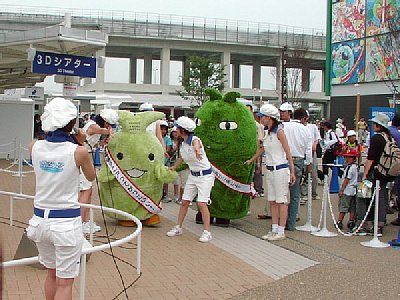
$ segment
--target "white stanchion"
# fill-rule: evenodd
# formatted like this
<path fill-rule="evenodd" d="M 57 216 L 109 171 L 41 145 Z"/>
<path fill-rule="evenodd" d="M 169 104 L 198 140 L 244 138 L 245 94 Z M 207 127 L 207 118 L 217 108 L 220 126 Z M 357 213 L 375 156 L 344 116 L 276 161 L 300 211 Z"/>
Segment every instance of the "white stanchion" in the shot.
<path fill-rule="evenodd" d="M 380 181 L 376 179 L 375 186 L 376 190 L 375 197 L 375 202 L 374 223 L 374 234 L 373 238 L 369 241 L 361 242 L 360 244 L 367 247 L 378 248 L 386 248 L 390 246 L 388 243 L 381 242 L 378 238 L 377 236 L 378 226 L 378 222 L 379 214 L 378 216 L 379 208 L 379 203 L 380 185 Z"/>
<path fill-rule="evenodd" d="M 322 199 L 323 219 L 323 228 L 317 231 L 311 232 L 312 235 L 320 237 L 334 237 L 338 235 L 337 233 L 331 232 L 327 229 L 326 225 L 326 221 L 327 215 L 326 217 L 327 209 L 327 199 L 329 192 L 328 180 L 328 176 L 326 175 L 325 174 L 324 180 L 323 195 Z"/>
<path fill-rule="evenodd" d="M 306 222 L 304 225 L 300 226 L 296 226 L 296 230 L 310 232 L 317 231 L 318 229 L 317 227 L 313 226 L 312 225 L 312 173 L 308 173 L 308 182 L 307 189 L 308 187 L 307 204 L 307 211 Z"/>

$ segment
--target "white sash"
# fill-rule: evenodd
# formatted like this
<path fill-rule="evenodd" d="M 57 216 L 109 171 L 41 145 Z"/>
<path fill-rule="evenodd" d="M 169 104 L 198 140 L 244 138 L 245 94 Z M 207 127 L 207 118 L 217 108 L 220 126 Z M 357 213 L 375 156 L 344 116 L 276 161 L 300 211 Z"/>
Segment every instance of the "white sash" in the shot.
<path fill-rule="evenodd" d="M 121 186 L 127 193 L 130 197 L 142 206 L 149 212 L 153 214 L 157 214 L 161 211 L 161 207 L 157 204 L 148 196 L 143 192 L 135 185 L 118 165 L 108 148 L 109 147 L 105 147 L 104 156 L 105 161 L 110 171 L 114 176 Z"/>
<path fill-rule="evenodd" d="M 216 165 L 211 164 L 216 178 L 223 184 L 230 189 L 236 192 L 238 192 L 244 194 L 255 195 L 256 193 L 253 184 L 250 184 L 242 183 L 236 180 L 223 172 L 215 166 Z"/>

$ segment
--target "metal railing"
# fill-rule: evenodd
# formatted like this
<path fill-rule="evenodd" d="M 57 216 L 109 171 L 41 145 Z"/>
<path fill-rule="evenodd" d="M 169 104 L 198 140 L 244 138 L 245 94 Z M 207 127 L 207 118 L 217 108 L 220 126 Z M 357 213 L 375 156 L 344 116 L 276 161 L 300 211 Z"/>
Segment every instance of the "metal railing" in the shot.
<path fill-rule="evenodd" d="M 106 207 L 102 207 L 90 204 L 78 203 L 79 205 L 90 209 L 90 220 L 93 220 L 93 209 L 100 209 L 104 211 L 114 213 L 125 217 L 135 222 L 136 226 L 135 230 L 127 236 L 115 241 L 104 244 L 93 246 L 93 233 L 90 234 L 90 247 L 83 247 L 82 254 L 80 276 L 80 299 L 83 300 L 85 297 L 86 275 L 86 255 L 92 253 L 109 250 L 111 248 L 117 247 L 129 242 L 136 238 L 137 242 L 136 252 L 137 250 L 136 261 L 136 272 L 139 276 L 141 272 L 141 239 L 142 225 L 139 219 L 132 215 L 116 209 Z M 38 256 L 25 258 L 10 261 L 0 262 L 0 268 L 8 268 L 38 263 Z M 0 195 L 6 196 L 10 196 L 10 226 L 12 226 L 13 214 L 13 208 L 12 210 L 14 200 L 32 200 L 35 198 L 29 195 L 4 191 L 0 191 Z"/>
<path fill-rule="evenodd" d="M 23 23 L 32 22 L 45 25 L 57 24 L 63 21 L 65 13 L 71 13 L 73 26 L 102 30 L 110 35 L 124 35 L 128 36 L 157 38 L 174 40 L 178 39 L 224 43 L 232 43 L 249 45 L 272 46 L 278 47 L 287 46 L 293 48 L 302 48 L 325 51 L 326 36 L 323 30 L 267 23 L 188 16 L 170 15 L 123 11 L 118 11 L 64 8 L 16 6 L 10 5 L 0 5 L 0 20 L 15 23 Z"/>

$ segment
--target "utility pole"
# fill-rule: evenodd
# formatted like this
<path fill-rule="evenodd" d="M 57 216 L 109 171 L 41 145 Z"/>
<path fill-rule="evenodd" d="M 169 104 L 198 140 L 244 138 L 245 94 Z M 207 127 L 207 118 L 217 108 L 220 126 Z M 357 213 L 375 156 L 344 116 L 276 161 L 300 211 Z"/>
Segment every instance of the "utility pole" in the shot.
<path fill-rule="evenodd" d="M 287 91 L 288 93 L 287 80 L 287 74 L 286 70 L 287 66 L 287 57 L 288 59 L 287 50 L 287 46 L 285 46 L 282 48 L 281 59 L 281 101 L 282 103 L 287 101 L 288 100 L 288 96 Z"/>

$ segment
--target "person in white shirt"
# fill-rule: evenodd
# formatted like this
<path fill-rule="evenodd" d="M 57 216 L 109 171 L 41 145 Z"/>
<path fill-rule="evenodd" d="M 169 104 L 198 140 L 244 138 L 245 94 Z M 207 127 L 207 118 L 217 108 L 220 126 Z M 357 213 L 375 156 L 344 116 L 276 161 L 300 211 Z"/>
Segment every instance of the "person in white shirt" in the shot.
<path fill-rule="evenodd" d="M 287 138 L 290 150 L 293 158 L 295 169 L 296 182 L 290 186 L 290 200 L 287 224 L 287 230 L 291 231 L 295 230 L 297 216 L 300 203 L 300 183 L 304 166 L 305 164 L 307 172 L 311 172 L 312 154 L 312 145 L 309 131 L 306 126 L 300 123 L 301 119 L 307 116 L 306 110 L 299 108 L 293 113 L 294 119 L 290 121 L 290 111 L 294 108 L 288 103 L 283 103 L 280 107 L 280 115 L 283 120 L 283 129 Z"/>
<path fill-rule="evenodd" d="M 96 115 L 95 120 L 89 120 L 82 129 L 82 131 L 86 137 L 86 145 L 89 152 L 93 153 L 94 148 L 107 144 L 112 132 L 112 125 L 115 125 L 118 121 L 118 116 L 117 112 L 111 109 L 102 109 L 99 115 Z M 81 207 L 81 213 L 83 232 L 85 234 L 93 233 L 101 230 L 101 227 L 97 225 L 94 221 L 90 221 L 89 208 Z M 82 203 L 91 204 L 92 186 L 91 182 L 87 180 L 81 172 L 80 177 L 80 202 Z"/>
<path fill-rule="evenodd" d="M 197 204 L 202 216 L 204 228 L 203 232 L 199 239 L 200 242 L 207 242 L 211 241 L 212 237 L 210 230 L 210 215 L 208 205 L 211 201 L 210 196 L 211 190 L 214 184 L 215 177 L 201 141 L 194 133 L 196 126 L 195 122 L 187 117 L 183 116 L 178 118 L 176 124 L 178 137 L 183 139 L 180 149 L 181 158 L 180 156 L 174 165 L 169 169 L 176 170 L 185 161 L 189 167 L 190 173 L 185 185 L 179 212 L 177 225 L 167 232 L 167 236 L 172 237 L 183 234 L 182 226 L 190 204 L 197 195 Z"/>
<path fill-rule="evenodd" d="M 82 250 L 83 237 L 80 213 L 80 208 L 78 204 L 79 186 L 79 174 L 81 169 L 87 179 L 91 181 L 95 179 L 95 171 L 88 152 L 83 146 L 79 146 L 70 134 L 76 121 L 77 109 L 71 101 L 61 98 L 55 98 L 45 106 L 42 118 L 43 129 L 47 134 L 45 140 L 34 141 L 29 145 L 36 181 L 36 189 L 34 203 L 34 215 L 29 221 L 29 226 L 26 231 L 28 237 L 36 243 L 39 254 L 39 262 L 47 268 L 47 275 L 44 287 L 46 299 L 56 299 L 67 300 L 72 299 L 72 288 L 74 280 L 79 274 L 80 259 Z"/>
<path fill-rule="evenodd" d="M 263 125 L 267 126 L 268 130 L 263 142 L 263 148 L 257 150 L 257 153 L 250 159 L 244 162 L 249 165 L 254 161 L 265 151 L 267 169 L 266 174 L 266 189 L 267 199 L 271 206 L 272 220 L 271 230 L 261 238 L 271 241 L 281 240 L 286 238 L 285 233 L 285 228 L 288 211 L 288 204 L 289 200 L 288 189 L 288 183 L 293 184 L 296 179 L 294 173 L 294 166 L 287 139 L 285 133 L 279 125 L 279 110 L 274 106 L 270 104 L 264 104 L 260 109 L 258 114 Z"/>
<path fill-rule="evenodd" d="M 318 179 L 318 167 L 317 156 L 316 151 L 318 143 L 321 141 L 321 137 L 320 132 L 318 128 L 315 124 L 309 123 L 309 114 L 306 110 L 307 114 L 307 117 L 306 117 L 301 120 L 302 124 L 306 126 L 309 129 L 312 146 L 312 199 L 315 200 L 319 200 L 320 198 L 317 193 Z M 305 194 L 307 193 L 303 193 L 303 195 Z"/>

